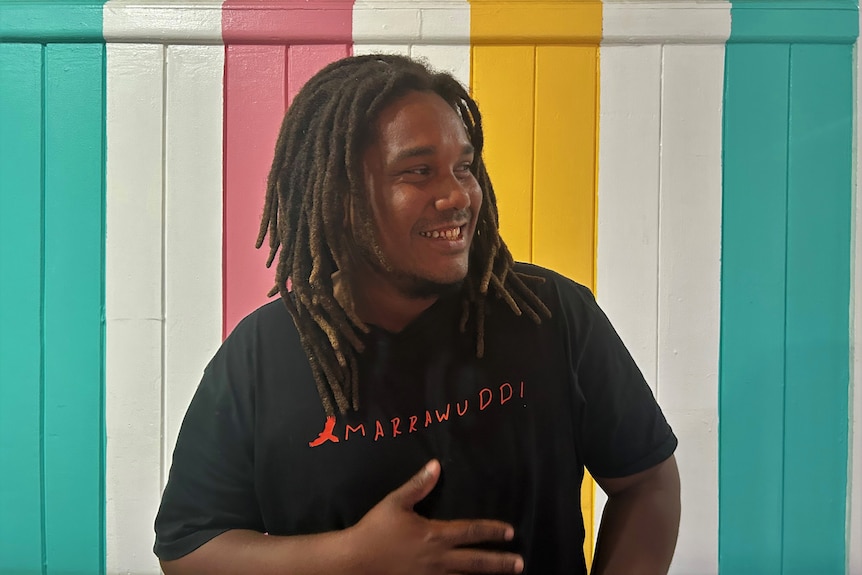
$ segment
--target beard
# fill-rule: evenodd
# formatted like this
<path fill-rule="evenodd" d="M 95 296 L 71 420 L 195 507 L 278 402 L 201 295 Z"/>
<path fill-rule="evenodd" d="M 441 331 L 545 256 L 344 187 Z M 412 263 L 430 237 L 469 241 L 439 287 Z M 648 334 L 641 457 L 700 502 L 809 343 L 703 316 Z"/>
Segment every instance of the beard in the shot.
<path fill-rule="evenodd" d="M 397 286 L 398 290 L 405 296 L 412 299 L 428 299 L 436 297 L 442 297 L 454 294 L 460 291 L 463 284 L 463 280 L 447 283 L 439 282 L 412 274 L 404 272 L 394 271 L 384 271 L 393 280 L 393 284 Z"/>
<path fill-rule="evenodd" d="M 464 278 L 449 282 L 443 282 L 428 278 L 406 270 L 398 269 L 391 265 L 380 251 L 373 248 L 370 241 L 358 241 L 354 243 L 354 257 L 358 257 L 364 265 L 370 268 L 379 276 L 385 278 L 404 296 L 410 299 L 427 299 L 455 294 L 461 290 L 464 282 Z"/>

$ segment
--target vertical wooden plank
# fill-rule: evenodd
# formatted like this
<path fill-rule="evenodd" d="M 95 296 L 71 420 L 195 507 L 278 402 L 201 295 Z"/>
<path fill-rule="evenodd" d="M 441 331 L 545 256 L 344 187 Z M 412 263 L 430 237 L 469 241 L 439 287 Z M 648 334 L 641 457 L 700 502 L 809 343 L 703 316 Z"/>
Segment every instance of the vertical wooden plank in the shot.
<path fill-rule="evenodd" d="M 682 511 L 680 533 L 671 571 L 680 575 L 718 573 L 718 367 L 720 323 L 721 201 L 721 150 L 722 93 L 724 70 L 724 45 L 694 46 L 669 45 L 663 47 L 661 123 L 661 180 L 658 246 L 658 325 L 657 396 L 664 412 L 680 440 L 676 456 L 682 478 Z"/>
<path fill-rule="evenodd" d="M 495 190 L 499 210 L 501 235 L 517 261 L 532 261 L 532 240 L 533 210 L 532 189 L 533 177 L 534 97 L 534 74 L 535 46 L 473 46 L 472 51 L 472 92 L 482 111 L 486 145 L 484 156 Z"/>
<path fill-rule="evenodd" d="M 862 150 L 859 127 L 862 126 L 862 60 L 858 56 L 859 47 L 857 41 L 856 74 L 855 78 L 856 128 L 854 134 L 856 175 L 855 182 L 853 244 L 853 257 L 854 273 L 851 291 L 851 304 L 853 322 L 852 343 L 853 348 L 851 391 L 852 403 L 852 435 L 850 439 L 850 473 L 851 483 L 848 501 L 848 510 L 849 516 L 847 537 L 848 561 L 848 570 L 850 574 L 862 573 L 862 545 L 854 545 L 850 542 L 862 540 L 862 298 L 859 293 L 862 289 L 862 179 L 858 173 L 862 164 Z M 860 13 L 860 28 L 862 28 L 862 13 Z"/>
<path fill-rule="evenodd" d="M 533 262 L 555 270 L 595 291 L 595 264 L 596 151 L 598 143 L 597 92 L 598 48 L 591 46 L 538 46 L 536 50 L 536 64 L 532 250 Z"/>
<path fill-rule="evenodd" d="M 293 45 L 288 48 L 287 57 L 287 72 L 286 76 L 287 88 L 287 106 L 306 82 L 321 69 L 330 63 L 348 56 L 350 52 L 350 46 L 342 44 L 325 45 Z"/>
<path fill-rule="evenodd" d="M 535 50 L 535 97 L 533 153 L 532 262 L 555 270 L 595 291 L 595 210 L 598 132 L 598 48 L 591 46 L 537 46 Z M 594 485 L 588 475 L 582 489 L 582 503 L 585 531 L 584 551 L 587 561 L 591 561 L 594 536 Z M 578 153 L 571 153 L 571 142 L 577 142 Z M 570 167 L 566 172 L 559 169 L 564 165 Z"/>
<path fill-rule="evenodd" d="M 791 46 L 787 247 L 785 436 L 784 443 L 784 523 L 783 572 L 787 574 L 819 573 L 823 575 L 845 573 L 845 549 L 848 419 L 850 274 L 853 101 L 852 81 L 853 47 L 846 45 L 810 45 Z"/>
<path fill-rule="evenodd" d="M 164 422 L 163 431 L 163 481 L 167 476 L 171 457 L 182 419 L 207 363 L 220 345 L 222 322 L 222 244 L 223 90 L 224 48 L 220 46 L 187 46 L 169 45 L 167 51 L 165 121 L 164 307 L 165 313 L 163 407 Z"/>
<path fill-rule="evenodd" d="M 470 88 L 470 49 L 469 44 L 459 45 L 443 45 L 417 44 L 410 47 L 410 53 L 411 57 L 427 62 L 432 68 L 450 73 L 464 86 Z"/>
<path fill-rule="evenodd" d="M 107 44 L 106 91 L 106 303 L 106 422 L 107 436 L 106 473 L 107 537 L 106 560 L 108 573 L 157 573 L 159 564 L 152 552 L 152 520 L 159 506 L 161 487 L 162 437 L 163 227 L 163 148 L 164 46 L 151 44 Z"/>
<path fill-rule="evenodd" d="M 444 7 L 433 4 L 420 10 L 421 29 L 420 34 L 421 40 L 411 47 L 411 57 L 427 60 L 433 67 L 452 73 L 459 82 L 466 87 L 470 87 L 470 43 L 471 13 L 469 1 L 463 0 L 461 2 L 451 3 Z M 433 38 L 448 38 L 445 44 L 429 41 Z"/>
<path fill-rule="evenodd" d="M 100 44 L 49 44 L 45 49 L 45 159 L 44 392 L 46 556 L 48 573 L 104 573 L 104 505 L 103 462 L 105 438 L 103 408 L 104 359 L 103 355 L 104 187 L 104 46 Z"/>
<path fill-rule="evenodd" d="M 43 551 L 42 468 L 42 296 L 43 221 L 42 162 L 42 46 L 38 44 L 0 44 L 0 194 L 0 469 L 5 470 L 0 477 L 0 572 L 19 573 L 42 573 Z"/>
<path fill-rule="evenodd" d="M 596 289 L 598 301 L 625 343 L 652 389 L 655 390 L 656 337 L 657 329 L 657 286 L 660 92 L 661 88 L 661 46 L 602 46 L 600 54 L 601 79 L 599 131 L 601 135 L 598 161 Z M 600 518 L 608 497 L 598 488 L 595 497 L 595 517 Z"/>
<path fill-rule="evenodd" d="M 727 44 L 726 53 L 724 99 L 721 323 L 719 473 L 719 561 L 723 573 L 777 573 L 781 571 L 784 427 L 785 325 L 785 262 L 789 49 L 787 45 Z"/>
<path fill-rule="evenodd" d="M 601 48 L 601 75 L 602 79 L 598 178 L 597 279 L 598 301 L 625 343 L 655 393 L 656 379 L 657 289 L 658 279 L 658 232 L 661 89 L 661 45 L 646 46 L 614 46 Z"/>
<path fill-rule="evenodd" d="M 227 47 L 225 70 L 224 212 L 224 315 L 223 334 L 228 334 L 242 318 L 264 302 L 266 294 L 274 284 L 274 271 L 265 268 L 268 249 L 254 250 L 265 196 L 267 176 L 272 163 L 275 143 L 285 109 L 286 91 L 286 48 L 282 46 L 259 46 L 231 45 Z"/>

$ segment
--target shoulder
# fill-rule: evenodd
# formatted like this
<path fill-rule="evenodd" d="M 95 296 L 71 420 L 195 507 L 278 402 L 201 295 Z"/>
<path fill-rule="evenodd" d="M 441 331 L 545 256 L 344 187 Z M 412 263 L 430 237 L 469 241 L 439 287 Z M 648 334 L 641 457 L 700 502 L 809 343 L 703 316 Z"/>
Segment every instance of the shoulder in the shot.
<path fill-rule="evenodd" d="M 520 275 L 526 285 L 535 292 L 552 311 L 558 307 L 570 308 L 566 311 L 579 310 L 586 311 L 597 307 L 596 301 L 589 288 L 550 269 L 524 262 L 516 262 L 513 269 L 516 273 Z"/>
<path fill-rule="evenodd" d="M 274 338 L 283 339 L 298 335 L 294 324 L 283 302 L 280 298 L 264 304 L 246 316 L 238 323 L 225 340 L 225 345 L 237 346 L 259 341 L 262 337 L 267 339 Z"/>
<path fill-rule="evenodd" d="M 248 367 L 273 356 L 283 355 L 292 349 L 302 353 L 299 335 L 294 323 L 283 302 L 278 298 L 261 306 L 241 320 L 225 339 L 210 365 L 228 362 L 233 365 L 242 364 Z"/>

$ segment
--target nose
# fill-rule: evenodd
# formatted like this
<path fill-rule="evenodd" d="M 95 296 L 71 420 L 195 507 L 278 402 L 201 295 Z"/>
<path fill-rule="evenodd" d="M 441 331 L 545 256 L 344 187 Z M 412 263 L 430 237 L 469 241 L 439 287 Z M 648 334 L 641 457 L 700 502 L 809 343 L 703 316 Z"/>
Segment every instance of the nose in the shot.
<path fill-rule="evenodd" d="M 435 201 L 435 208 L 439 211 L 445 211 L 454 209 L 459 211 L 464 210 L 469 207 L 471 203 L 469 194 L 463 183 L 458 178 L 451 174 L 442 186 L 441 195 Z"/>

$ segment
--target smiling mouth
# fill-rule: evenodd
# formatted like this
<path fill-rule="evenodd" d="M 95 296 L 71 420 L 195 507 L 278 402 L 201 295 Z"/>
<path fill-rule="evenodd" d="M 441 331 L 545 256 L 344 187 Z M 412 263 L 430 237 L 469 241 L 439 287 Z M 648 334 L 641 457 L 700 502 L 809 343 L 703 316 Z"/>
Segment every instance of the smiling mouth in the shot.
<path fill-rule="evenodd" d="M 464 226 L 455 227 L 438 230 L 424 232 L 420 232 L 421 236 L 432 239 L 441 239 L 453 241 L 461 238 Z"/>

